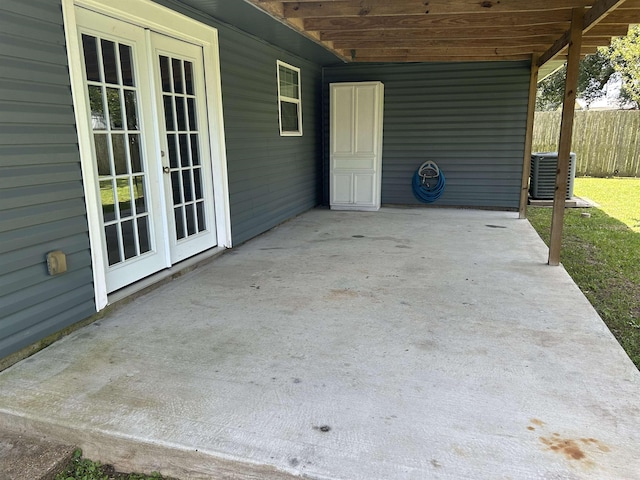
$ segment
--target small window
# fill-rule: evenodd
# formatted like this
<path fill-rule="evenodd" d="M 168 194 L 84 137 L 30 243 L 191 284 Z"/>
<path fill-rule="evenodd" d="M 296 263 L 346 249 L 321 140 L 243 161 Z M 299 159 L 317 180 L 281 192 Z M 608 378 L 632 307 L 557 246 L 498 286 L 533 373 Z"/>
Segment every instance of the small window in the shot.
<path fill-rule="evenodd" d="M 301 93 L 300 82 L 300 69 L 280 61 L 277 61 L 278 93 L 280 132 L 281 136 L 302 136 L 302 131 Z"/>

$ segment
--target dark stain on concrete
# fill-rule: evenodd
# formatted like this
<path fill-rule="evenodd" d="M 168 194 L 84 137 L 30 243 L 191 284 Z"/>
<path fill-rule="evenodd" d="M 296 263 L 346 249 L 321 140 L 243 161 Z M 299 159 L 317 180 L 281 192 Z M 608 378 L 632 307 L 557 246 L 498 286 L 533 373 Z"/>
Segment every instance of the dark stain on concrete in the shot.
<path fill-rule="evenodd" d="M 580 460 L 585 459 L 586 455 L 576 440 L 554 436 L 554 438 L 540 437 L 540 441 L 547 446 L 550 450 L 564 455 L 567 459 L 574 460 Z"/>
<path fill-rule="evenodd" d="M 611 451 L 609 447 L 595 438 L 582 438 L 578 439 L 568 438 L 564 438 L 558 433 L 553 433 L 551 437 L 540 437 L 540 441 L 547 446 L 549 450 L 562 455 L 567 459 L 571 461 L 578 461 L 592 467 L 594 464 L 589 457 L 593 454 L 603 453 L 607 453 Z"/>

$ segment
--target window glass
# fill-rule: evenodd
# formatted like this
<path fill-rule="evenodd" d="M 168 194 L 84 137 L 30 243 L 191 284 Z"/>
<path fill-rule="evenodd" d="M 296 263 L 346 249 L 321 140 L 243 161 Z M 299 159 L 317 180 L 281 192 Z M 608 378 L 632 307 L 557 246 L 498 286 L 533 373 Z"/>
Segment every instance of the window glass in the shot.
<path fill-rule="evenodd" d="M 279 114 L 280 132 L 281 136 L 302 136 L 302 131 L 301 97 L 300 76 L 300 70 L 301 69 L 277 60 L 278 98 Z"/>

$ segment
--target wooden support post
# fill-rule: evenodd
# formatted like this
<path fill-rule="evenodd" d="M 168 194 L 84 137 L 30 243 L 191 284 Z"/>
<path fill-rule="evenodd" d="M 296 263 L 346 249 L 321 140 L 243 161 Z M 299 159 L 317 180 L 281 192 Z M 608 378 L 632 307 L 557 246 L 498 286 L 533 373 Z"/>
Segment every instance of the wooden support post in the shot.
<path fill-rule="evenodd" d="M 525 146 L 523 163 L 519 209 L 519 219 L 526 219 L 528 198 L 529 181 L 531 166 L 532 140 L 533 134 L 535 106 L 537 89 L 538 71 L 539 71 L 538 62 L 539 55 L 534 54 L 532 58 L 529 89 L 528 105 L 528 109 L 526 125 Z"/>
<path fill-rule="evenodd" d="M 569 170 L 573 126 L 579 69 L 580 53 L 582 41 L 583 23 L 583 8 L 575 8 L 572 14 L 566 79 L 558 151 L 558 163 L 553 208 L 548 264 L 555 266 L 559 265 L 564 217 L 565 203 Z"/>

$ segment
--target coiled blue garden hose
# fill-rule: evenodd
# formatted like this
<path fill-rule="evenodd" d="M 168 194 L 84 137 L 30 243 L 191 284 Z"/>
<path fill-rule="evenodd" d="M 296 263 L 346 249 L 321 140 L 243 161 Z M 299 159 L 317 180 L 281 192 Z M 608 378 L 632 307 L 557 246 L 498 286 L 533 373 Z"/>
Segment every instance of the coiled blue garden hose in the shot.
<path fill-rule="evenodd" d="M 415 173 L 412 180 L 412 185 L 414 196 L 419 200 L 425 203 L 431 203 L 435 201 L 443 194 L 446 183 L 446 178 L 435 162 L 431 161 L 427 161 L 420 166 Z"/>

